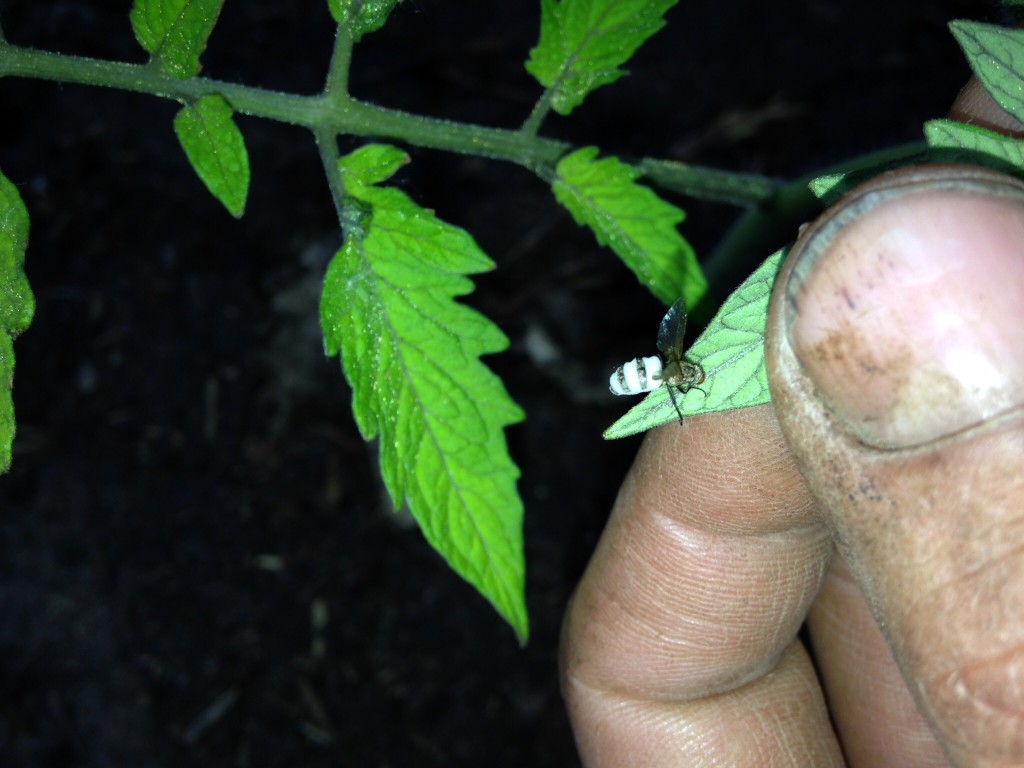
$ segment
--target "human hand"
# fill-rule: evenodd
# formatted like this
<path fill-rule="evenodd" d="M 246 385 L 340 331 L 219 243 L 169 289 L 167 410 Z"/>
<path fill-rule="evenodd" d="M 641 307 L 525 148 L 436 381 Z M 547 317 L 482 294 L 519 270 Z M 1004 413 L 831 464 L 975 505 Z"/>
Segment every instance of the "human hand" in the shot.
<path fill-rule="evenodd" d="M 563 639 L 563 686 L 581 755 L 588 768 L 640 766 L 1024 766 L 1024 418 L 1024 184 L 986 170 L 938 167 L 884 179 L 831 211 L 802 234 L 775 286 L 765 347 L 773 405 L 695 418 L 651 432 L 622 488 L 610 521 L 569 609 Z M 984 97 L 967 90 L 954 113 L 1001 119 Z M 805 619 L 814 661 L 796 636 Z"/>

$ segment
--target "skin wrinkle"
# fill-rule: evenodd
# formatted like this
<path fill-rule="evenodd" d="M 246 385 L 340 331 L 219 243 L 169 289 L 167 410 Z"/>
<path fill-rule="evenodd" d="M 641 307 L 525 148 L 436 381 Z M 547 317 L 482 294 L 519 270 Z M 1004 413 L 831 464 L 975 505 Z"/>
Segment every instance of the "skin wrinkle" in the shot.
<path fill-rule="evenodd" d="M 649 518 L 657 530 L 665 533 L 677 546 L 669 546 L 670 552 L 679 555 L 687 554 L 691 560 L 714 565 L 714 571 L 705 571 L 702 575 L 712 586 L 700 592 L 716 596 L 715 604 L 720 604 L 722 595 L 731 593 L 729 579 L 716 585 L 715 580 L 719 574 L 726 576 L 733 570 L 728 553 L 734 550 L 743 553 L 744 559 L 748 551 L 759 542 L 766 544 L 792 544 L 774 531 L 764 534 L 749 532 L 742 535 L 747 540 L 740 543 L 733 541 L 734 537 L 724 537 L 713 531 L 695 529 L 655 509 Z M 787 577 L 794 582 L 803 581 L 802 577 L 792 578 L 787 572 L 793 563 L 790 555 L 786 557 L 770 558 L 759 563 L 761 574 L 765 574 L 766 568 L 776 572 L 774 579 L 771 574 L 763 575 L 759 580 L 774 585 L 775 591 L 784 594 L 793 593 L 793 589 L 778 589 L 780 584 L 786 584 L 782 577 Z M 808 527 L 809 530 L 815 530 L 822 545 L 826 546 L 827 535 L 822 531 Z M 749 583 L 748 577 L 739 582 L 744 594 Z M 669 596 L 673 591 L 661 589 L 658 594 Z M 675 615 L 679 615 L 679 607 L 668 608 Z M 717 558 L 709 557 L 708 552 L 719 553 Z M 722 617 L 728 623 L 735 623 L 735 619 Z M 765 546 L 766 551 L 773 548 Z"/>
<path fill-rule="evenodd" d="M 952 590 L 963 585 L 967 586 L 976 581 L 981 581 L 991 575 L 991 572 L 1000 567 L 1004 567 L 1007 561 L 1014 558 L 1021 559 L 1024 554 L 1024 542 L 1020 542 L 1012 549 L 993 558 L 985 563 L 965 572 L 953 574 L 946 580 L 931 586 L 928 593 L 919 601 L 908 604 L 908 609 L 912 610 L 919 603 L 927 603 L 929 597 Z M 972 600 L 981 597 L 978 589 L 973 590 L 961 590 L 967 592 Z"/>
<path fill-rule="evenodd" d="M 1001 687 L 996 692 L 999 696 L 989 696 L 986 700 L 994 710 L 1008 715 L 1016 720 L 1018 724 L 1024 725 L 1024 714 L 1020 711 L 1019 706 L 1014 707 L 1020 700 L 1024 688 L 1020 674 L 1006 679 L 1006 683 L 1013 683 L 1012 687 Z M 961 672 L 961 676 L 966 679 L 974 676 L 977 671 L 984 674 L 986 670 L 994 667 L 1001 671 L 1011 666 L 1019 671 L 1024 660 L 1024 643 L 1018 643 L 1001 654 L 985 659 L 980 659 L 975 663 L 964 667 Z M 1010 700 L 1009 706 L 1006 700 Z"/>
<path fill-rule="evenodd" d="M 672 695 L 666 691 L 660 696 L 652 697 L 650 693 L 617 688 L 607 688 L 590 684 L 581 675 L 567 675 L 566 680 L 569 684 L 585 689 L 592 695 L 605 701 L 614 709 L 627 708 L 632 705 L 693 703 L 731 695 L 740 692 L 748 686 L 764 678 L 765 674 L 774 668 L 782 657 L 790 650 L 785 646 L 778 654 L 765 664 L 764 668 L 744 679 L 738 680 L 728 687 L 715 691 L 698 692 L 691 696 Z"/>
<path fill-rule="evenodd" d="M 792 525 L 785 527 L 766 527 L 762 529 L 752 530 L 747 527 L 730 526 L 719 523 L 717 518 L 713 519 L 706 514 L 680 516 L 667 509 L 654 509 L 651 519 L 656 521 L 660 518 L 663 523 L 663 529 L 671 535 L 678 531 L 677 540 L 684 544 L 692 545 L 692 539 L 686 537 L 686 532 L 698 532 L 723 538 L 737 538 L 745 540 L 744 544 L 760 540 L 766 543 L 783 543 L 792 538 L 793 533 L 812 533 L 821 531 L 820 523 L 817 519 L 808 520 L 805 524 Z M 765 498 L 765 505 L 750 511 L 754 514 L 765 514 L 765 508 L 778 506 L 777 500 L 770 504 Z M 814 508 L 813 502 L 808 502 L 801 508 L 802 516 L 809 516 Z M 756 503 L 743 506 L 758 507 Z M 695 525 L 695 523 L 708 523 L 704 525 Z M 726 476 L 727 484 L 730 478 Z"/>
<path fill-rule="evenodd" d="M 900 629 L 897 634 L 902 638 L 901 646 L 919 646 L 928 648 L 941 644 L 956 655 L 973 648 L 980 639 L 974 626 L 956 621 L 943 621 L 941 617 L 987 615 L 992 619 L 1007 612 L 1007 597 L 992 593 L 990 581 L 997 575 L 992 567 L 979 570 L 977 579 L 966 578 L 962 573 L 936 574 L 942 580 L 930 583 L 920 577 L 887 586 L 875 585 L 871 592 L 893 592 L 895 597 L 885 601 L 882 607 Z M 946 547 L 933 547 L 934 554 L 918 554 L 912 558 L 923 566 L 930 561 L 949 561 L 960 556 Z M 895 605 L 891 600 L 901 598 L 903 604 Z M 912 629 L 920 624 L 921 636 Z M 993 642 L 991 635 L 985 642 Z M 893 579 L 883 573 L 883 578 Z"/>
<path fill-rule="evenodd" d="M 991 765 L 1003 765 L 1002 760 L 1010 760 L 1014 766 L 1020 765 L 1019 759 L 1024 747 L 1024 719 L 1019 710 L 1015 711 L 991 706 L 979 693 L 979 685 L 969 685 L 963 674 L 951 673 L 945 676 L 920 682 L 919 689 L 921 706 L 943 734 L 946 745 L 954 753 L 960 752 L 975 756 L 968 764 Z M 1001 667 L 985 681 L 986 686 L 1005 691 L 1006 681 Z M 978 736 L 980 723 L 985 745 L 983 756 L 986 762 L 977 762 L 982 756 L 978 747 Z"/>
<path fill-rule="evenodd" d="M 693 633 L 692 638 L 708 637 L 709 643 L 706 647 L 683 638 L 671 638 L 659 631 L 653 622 L 637 617 L 634 612 L 624 607 L 621 601 L 606 593 L 608 602 L 617 606 L 625 615 L 634 617 L 633 628 L 639 623 L 647 631 L 645 640 L 650 641 L 659 649 L 657 653 L 647 653 L 646 669 L 654 673 L 657 679 L 664 680 L 665 674 L 657 674 L 662 671 L 679 673 L 676 655 L 681 648 L 686 649 L 690 657 L 701 657 L 701 651 L 709 649 L 718 650 L 722 644 L 719 628 L 709 625 L 705 627 L 691 616 L 684 619 L 677 617 L 677 621 L 682 622 L 682 627 L 700 630 Z M 620 685 L 611 685 L 588 679 L 586 662 L 570 665 L 570 678 L 583 682 L 589 690 L 599 690 L 632 698 L 671 701 L 680 699 L 671 690 L 650 686 L 639 681 L 625 681 Z M 601 626 L 602 630 L 615 636 L 620 635 L 613 627 Z M 736 684 L 732 680 L 720 683 L 723 690 Z M 620 615 L 616 625 L 625 623 Z M 718 641 L 710 644 L 712 637 Z M 590 631 L 596 631 L 594 626 Z"/>
<path fill-rule="evenodd" d="M 713 460 L 715 468 L 714 478 L 701 475 L 688 475 L 679 484 L 669 484 L 660 473 L 658 494 L 666 497 L 650 505 L 681 524 L 690 523 L 700 530 L 731 536 L 759 536 L 770 533 L 785 535 L 791 532 L 810 531 L 820 524 L 813 516 L 814 502 L 807 495 L 802 478 L 794 471 L 786 452 L 766 450 L 764 454 L 771 454 L 769 459 L 753 466 L 736 466 L 727 458 Z M 727 508 L 730 514 L 722 516 L 709 509 L 692 510 L 689 499 L 714 497 L 716 508 Z M 751 482 L 750 477 L 773 477 L 789 477 L 789 482 L 776 490 Z M 645 482 L 648 478 L 648 470 L 640 470 L 639 474 Z M 757 518 L 758 527 L 751 527 L 749 518 Z M 654 462 L 660 465 L 662 454 L 657 452 Z M 759 442 L 756 435 L 749 442 Z"/>
<path fill-rule="evenodd" d="M 653 541 L 663 537 L 652 535 L 648 538 L 648 528 L 654 529 L 661 528 L 667 530 L 665 538 L 673 541 L 657 541 L 653 550 L 642 545 L 638 550 L 633 535 L 615 536 L 618 542 L 616 558 L 620 558 L 627 563 L 633 563 L 642 568 L 646 561 L 660 561 L 660 569 L 671 567 L 670 563 L 664 561 L 665 551 L 690 549 L 695 553 L 703 554 L 707 550 L 699 548 L 718 547 L 708 539 L 720 539 L 723 530 L 743 530 L 743 538 L 751 538 L 751 524 L 745 521 L 748 517 L 745 510 L 750 510 L 750 520 L 759 522 L 768 518 L 760 500 L 754 505 L 748 501 L 729 510 L 725 524 L 717 523 L 710 531 L 697 528 L 687 529 L 691 513 L 699 513 L 700 518 L 718 521 L 722 519 L 714 510 L 691 510 L 686 508 L 683 498 L 700 498 L 713 492 L 709 490 L 692 490 L 693 485 L 706 486 L 705 480 L 691 476 L 678 485 L 665 480 L 661 462 L 651 462 L 644 471 L 638 472 L 625 488 L 620 503 L 633 509 L 632 526 L 643 531 L 643 541 Z M 672 591 L 667 592 L 665 587 L 654 584 L 656 598 L 654 602 L 664 605 L 677 596 Z M 627 565 L 622 568 L 621 576 L 631 580 L 638 578 L 633 566 Z M 735 482 L 732 478 L 750 475 L 749 465 L 745 472 L 724 472 L 729 477 L 728 486 L 734 486 Z M 679 510 L 682 514 L 668 514 L 655 521 L 651 510 Z M 617 590 L 623 589 L 636 589 L 636 584 L 628 584 L 623 587 L 612 587 Z M 813 529 L 805 520 L 802 525 L 808 532 Z M 711 579 L 711 574 L 706 568 L 702 574 Z M 727 524 L 730 518 L 739 522 L 734 525 Z M 650 626 L 644 615 L 641 619 L 645 625 Z M 778 461 L 772 460 L 770 464 L 775 467 Z M 740 486 L 748 484 L 739 479 Z M 680 553 L 676 551 L 672 558 L 678 557 Z M 698 607 L 700 612 L 710 612 Z M 723 482 L 720 474 L 717 482 Z M 771 495 L 766 489 L 766 498 Z M 721 506 L 722 500 L 715 500 Z M 806 502 L 800 505 L 806 509 Z M 666 496 L 671 501 L 663 501 Z M 742 436 L 737 439 L 742 443 Z M 617 527 L 616 522 L 610 524 Z"/>
<path fill-rule="evenodd" d="M 838 730 L 847 734 L 846 755 L 852 766 L 913 766 L 917 768 L 949 766 L 911 696 L 859 590 L 840 560 L 830 570 L 819 598 L 809 617 L 811 636 Z M 852 721 L 862 729 L 851 736 L 848 729 Z M 861 736 L 864 732 L 878 734 L 876 739 L 866 739 Z M 845 662 L 841 667 L 834 662 L 841 657 Z"/>
<path fill-rule="evenodd" d="M 1022 569 L 1019 562 L 1009 567 L 1012 573 L 998 573 L 995 567 L 985 568 L 975 573 L 973 578 L 956 580 L 933 591 L 931 601 L 919 600 L 920 612 L 925 613 L 942 610 L 945 615 L 951 612 L 945 605 L 952 601 L 958 613 L 973 615 L 983 610 L 990 614 L 989 622 L 996 627 L 1014 626 L 1014 620 L 1019 608 L 1015 593 L 1003 595 L 1008 586 L 1020 580 L 1014 578 L 1012 571 L 1019 573 Z M 940 668 L 930 677 L 940 677 L 972 665 L 986 663 L 988 659 L 1005 656 L 1024 644 L 1023 640 L 1012 634 L 999 635 L 990 631 L 985 632 L 989 647 L 979 648 L 972 632 L 960 630 L 955 623 L 949 630 L 949 639 L 955 652 L 944 665 L 941 658 L 933 664 Z M 1018 669 L 1012 673 L 1008 669 L 1006 681 L 1021 679 L 1024 669 L 1019 669 L 1022 659 L 1017 662 Z M 1006 566 L 1008 558 L 1001 558 L 994 566 Z M 917 612 L 912 610 L 907 612 L 911 617 Z M 1022 548 L 1018 546 L 1017 559 Z"/>
<path fill-rule="evenodd" d="M 1001 670 L 1012 662 L 1019 669 L 1024 656 L 1024 642 L 1019 642 L 999 653 L 964 661 L 951 668 L 936 672 L 934 676 L 924 682 L 925 688 L 935 688 L 939 687 L 966 693 L 968 687 L 964 680 L 970 677 L 972 671 L 981 668 L 996 667 Z M 985 699 L 975 696 L 974 700 L 978 706 L 995 714 L 1007 715 L 1024 727 L 1024 713 L 1005 702 L 993 702 L 991 698 Z M 1016 683 L 1010 694 L 1010 698 L 1017 699 L 1020 695 L 1020 678 L 1006 677 L 1005 683 Z"/>
<path fill-rule="evenodd" d="M 782 743 L 787 747 L 786 753 L 791 759 L 789 765 L 802 766 L 814 765 L 813 756 L 810 752 L 806 740 L 788 740 Z M 805 690 L 808 698 L 814 698 L 820 695 L 820 690 L 816 684 L 812 686 L 811 682 L 805 678 L 801 678 L 800 683 Z M 799 710 L 791 717 L 794 719 L 800 716 Z M 780 732 L 784 728 L 777 728 L 774 732 Z M 779 725 L 784 726 L 785 722 L 780 722 Z M 795 748 L 802 747 L 799 751 Z"/>
<path fill-rule="evenodd" d="M 680 648 L 697 649 L 699 645 L 685 642 L 681 639 L 672 637 L 660 631 L 654 618 L 649 618 L 639 613 L 635 609 L 621 600 L 611 590 L 601 589 L 601 595 L 609 605 L 614 606 L 621 615 L 619 623 L 624 623 L 634 627 L 639 626 L 647 631 L 648 638 L 656 639 L 659 645 L 669 643 L 676 649 Z M 698 621 L 691 615 L 676 616 L 677 621 L 682 623 L 683 628 L 690 630 L 702 630 L 704 635 L 709 638 L 715 636 L 711 630 L 718 630 L 719 628 L 709 623 L 702 623 Z M 607 688 L 595 684 L 587 686 L 595 690 L 617 691 L 625 695 L 633 696 L 634 692 L 629 687 Z M 701 632 L 693 632 L 694 636 L 701 636 Z M 647 695 L 653 693 L 657 696 L 657 692 L 647 691 Z"/>
<path fill-rule="evenodd" d="M 972 529 L 977 537 L 999 544 L 1005 536 L 1007 529 L 1013 531 L 1017 539 L 1024 542 L 1024 508 L 1019 513 L 1003 521 L 983 521 L 980 525 L 976 523 Z"/>
<path fill-rule="evenodd" d="M 980 529 L 975 521 L 985 519 L 983 504 L 969 491 L 963 490 L 954 506 L 959 513 L 936 522 L 932 520 L 934 513 L 935 478 L 957 477 L 955 489 L 988 488 L 1005 472 L 1001 466 L 993 467 L 974 457 L 1001 450 L 994 446 L 1004 442 L 997 433 L 948 446 L 941 462 L 924 454 L 905 460 L 908 469 L 913 469 L 916 462 L 924 471 L 908 471 L 889 492 L 905 495 L 919 502 L 919 510 L 905 504 L 901 512 L 900 536 L 912 543 L 912 551 L 920 551 L 920 561 L 936 560 L 964 564 L 964 569 L 949 573 L 938 572 L 936 581 L 906 598 L 908 610 L 936 590 L 953 587 L 969 578 L 972 571 L 998 564 L 1008 544 L 1012 550 L 1018 549 L 1024 540 L 1020 514 L 1014 511 L 1009 518 L 998 518 L 999 523 Z M 1004 483 L 1001 488 L 1012 496 L 1014 492 L 1011 484 Z M 948 494 L 942 494 L 943 485 L 937 493 L 948 497 L 937 501 L 950 505 Z M 925 542 L 937 541 L 938 549 L 924 547 Z"/>
<path fill-rule="evenodd" d="M 776 577 L 757 576 L 768 586 L 769 599 L 753 612 L 743 596 L 750 583 L 748 576 L 735 579 L 732 587 L 716 585 L 716 574 L 702 573 L 704 587 L 695 593 L 684 589 L 679 596 L 685 600 L 684 604 L 666 599 L 676 596 L 659 582 L 654 582 L 655 598 L 649 590 L 645 591 L 644 605 L 659 608 L 659 615 L 654 617 L 636 612 L 634 602 L 625 602 L 602 583 L 597 595 L 615 608 L 613 622 L 603 630 L 617 636 L 615 627 L 625 625 L 633 627 L 629 635 L 642 635 L 645 641 L 656 640 L 657 653 L 648 658 L 647 669 L 654 672 L 675 667 L 678 676 L 678 651 L 682 648 L 689 650 L 688 657 L 699 659 L 707 657 L 708 653 L 746 645 L 742 640 L 751 636 L 750 630 L 755 629 L 765 645 L 780 645 L 795 633 L 795 627 L 781 622 L 766 634 L 765 617 L 790 616 L 794 606 L 806 603 L 809 597 L 794 587 L 801 582 L 818 582 L 821 572 L 787 571 L 781 566 L 792 561 L 780 558 L 775 560 Z M 765 670 L 766 664 L 759 663 L 732 670 L 730 675 L 717 681 L 705 680 L 702 691 L 718 692 L 735 686 Z M 669 549 L 676 554 L 692 550 L 694 563 L 707 562 L 702 552 L 718 547 L 687 540 L 682 548 L 672 543 Z M 644 691 L 656 698 L 676 698 L 669 692 L 628 685 L 616 689 L 631 695 Z M 645 558 L 633 554 L 630 536 L 622 553 L 626 573 L 636 572 L 629 564 Z M 670 636 L 658 629 L 666 617 L 671 619 L 673 626 L 683 636 Z M 659 515 L 661 522 L 676 530 L 680 528 L 665 515 Z M 723 607 L 723 596 L 734 593 L 743 599 L 728 602 Z M 727 575 L 734 570 L 727 562 L 717 572 Z M 823 532 L 818 538 L 823 548 L 828 546 Z M 703 622 L 696 620 L 696 615 L 709 617 Z M 604 688 L 596 680 L 588 685 Z M 600 616 L 610 615 L 602 610 Z"/>
<path fill-rule="evenodd" d="M 590 766 L 622 766 L 679 765 L 722 766 L 755 765 L 761 768 L 798 765 L 817 766 L 841 765 L 835 750 L 804 733 L 795 739 L 787 738 L 794 724 L 821 718 L 821 693 L 813 683 L 813 673 L 805 653 L 798 643 L 791 643 L 776 668 L 742 688 L 717 696 L 685 702 L 666 704 L 640 700 L 623 707 L 619 701 L 599 714 L 597 730 L 604 729 L 604 723 L 625 724 L 629 733 L 640 734 L 636 741 L 625 745 L 613 744 L 611 748 L 594 754 Z M 648 755 L 645 748 L 655 739 L 663 739 L 669 732 L 676 747 L 669 761 L 659 753 Z M 800 745 L 799 754 L 807 754 L 807 759 L 793 763 L 794 741 Z"/>
<path fill-rule="evenodd" d="M 723 530 L 715 526 L 695 527 L 663 510 L 653 509 L 650 519 L 662 530 L 672 537 L 675 541 L 689 550 L 696 551 L 698 546 L 692 534 L 700 534 L 716 537 L 723 540 L 741 539 L 744 547 L 760 541 L 766 544 L 787 544 L 792 537 L 788 534 L 795 532 L 815 533 L 826 539 L 828 534 L 821 530 L 820 524 L 816 521 L 782 531 L 768 529 L 760 531 L 738 530 Z"/>

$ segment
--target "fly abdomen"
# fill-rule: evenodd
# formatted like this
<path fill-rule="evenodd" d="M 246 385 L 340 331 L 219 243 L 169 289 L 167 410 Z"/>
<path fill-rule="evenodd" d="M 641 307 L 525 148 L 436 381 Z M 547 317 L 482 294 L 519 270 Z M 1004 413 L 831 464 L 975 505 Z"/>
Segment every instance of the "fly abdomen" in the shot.
<path fill-rule="evenodd" d="M 623 364 L 610 377 L 610 389 L 613 394 L 620 395 L 632 395 L 651 391 L 661 386 L 662 361 L 657 355 L 633 359 Z"/>

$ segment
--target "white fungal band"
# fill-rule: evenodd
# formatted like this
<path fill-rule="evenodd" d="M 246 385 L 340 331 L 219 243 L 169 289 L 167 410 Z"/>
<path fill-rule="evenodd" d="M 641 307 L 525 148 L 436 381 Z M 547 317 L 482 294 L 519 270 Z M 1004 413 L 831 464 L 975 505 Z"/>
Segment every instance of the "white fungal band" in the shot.
<path fill-rule="evenodd" d="M 662 360 L 657 356 L 648 356 L 631 360 L 623 364 L 611 375 L 609 383 L 611 392 L 617 395 L 632 395 L 651 391 L 661 386 Z"/>

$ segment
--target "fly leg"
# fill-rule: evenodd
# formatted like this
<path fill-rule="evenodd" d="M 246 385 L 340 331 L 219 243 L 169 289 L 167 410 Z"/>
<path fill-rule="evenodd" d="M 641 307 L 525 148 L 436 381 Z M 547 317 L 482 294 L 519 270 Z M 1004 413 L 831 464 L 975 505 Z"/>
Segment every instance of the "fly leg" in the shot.
<path fill-rule="evenodd" d="M 684 422 L 684 419 L 677 401 L 675 391 L 676 387 L 670 383 L 666 383 L 670 398 L 677 412 L 681 426 Z"/>
<path fill-rule="evenodd" d="M 666 383 L 670 398 L 677 413 L 682 426 L 684 418 L 676 398 L 676 390 L 678 390 L 679 395 L 683 396 L 692 389 L 702 392 L 707 398 L 707 393 L 699 387 L 691 386 L 676 386 Z"/>

